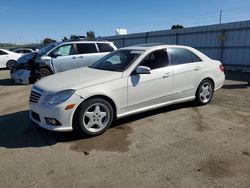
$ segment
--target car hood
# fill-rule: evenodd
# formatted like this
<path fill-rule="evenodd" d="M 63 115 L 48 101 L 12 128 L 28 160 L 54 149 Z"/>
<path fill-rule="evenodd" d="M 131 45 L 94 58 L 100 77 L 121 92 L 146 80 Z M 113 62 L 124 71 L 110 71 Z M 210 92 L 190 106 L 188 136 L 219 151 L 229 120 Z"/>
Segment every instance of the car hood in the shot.
<path fill-rule="evenodd" d="M 122 74 L 121 72 L 106 71 L 85 67 L 83 68 L 79 68 L 55 74 L 44 78 L 36 82 L 35 87 L 47 92 L 53 93 L 68 89 L 72 89 L 77 90 L 106 82 L 117 79 L 121 78 Z"/>
<path fill-rule="evenodd" d="M 17 62 L 18 64 L 22 64 L 26 63 L 36 55 L 36 52 L 34 52 L 32 53 L 26 54 L 19 58 Z"/>

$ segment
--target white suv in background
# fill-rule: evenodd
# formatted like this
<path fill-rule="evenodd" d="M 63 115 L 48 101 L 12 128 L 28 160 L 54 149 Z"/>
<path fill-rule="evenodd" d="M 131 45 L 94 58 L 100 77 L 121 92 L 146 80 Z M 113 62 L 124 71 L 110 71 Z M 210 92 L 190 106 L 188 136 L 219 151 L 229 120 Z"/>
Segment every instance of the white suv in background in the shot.
<path fill-rule="evenodd" d="M 0 68 L 7 68 L 9 69 L 16 64 L 18 58 L 22 56 L 22 54 L 20 54 L 13 52 L 3 49 L 0 49 Z"/>
<path fill-rule="evenodd" d="M 40 57 L 36 62 L 41 64 L 39 70 L 41 77 L 45 77 L 54 73 L 61 72 L 68 70 L 91 65 L 104 56 L 113 51 L 117 49 L 115 45 L 111 42 L 105 41 L 95 41 L 79 40 L 74 41 L 70 41 L 55 43 L 52 44 L 39 51 Z"/>

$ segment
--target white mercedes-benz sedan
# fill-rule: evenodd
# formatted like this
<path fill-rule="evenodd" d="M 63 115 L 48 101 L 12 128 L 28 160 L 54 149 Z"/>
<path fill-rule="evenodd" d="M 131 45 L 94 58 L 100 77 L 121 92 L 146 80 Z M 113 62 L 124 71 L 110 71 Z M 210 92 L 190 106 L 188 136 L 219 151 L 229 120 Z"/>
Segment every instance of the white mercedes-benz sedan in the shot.
<path fill-rule="evenodd" d="M 144 44 L 120 49 L 115 51 L 104 57 L 89 67 L 81 68 L 60 73 L 44 78 L 37 82 L 33 87 L 30 96 L 30 117 L 35 123 L 44 128 L 55 131 L 68 131 L 75 130 L 84 135 L 96 136 L 102 133 L 109 128 L 115 118 L 119 118 L 133 114 L 177 103 L 189 101 L 195 101 L 201 105 L 207 104 L 211 101 L 214 92 L 223 86 L 225 78 L 223 65 L 218 61 L 211 59 L 197 50 L 193 48 L 185 46 L 150 44 Z"/>

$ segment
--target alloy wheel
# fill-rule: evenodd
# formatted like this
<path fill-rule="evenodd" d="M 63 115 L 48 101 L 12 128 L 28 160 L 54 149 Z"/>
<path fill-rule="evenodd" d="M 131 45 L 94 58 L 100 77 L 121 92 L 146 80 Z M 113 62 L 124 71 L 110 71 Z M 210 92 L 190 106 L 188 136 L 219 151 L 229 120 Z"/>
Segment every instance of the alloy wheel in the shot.
<path fill-rule="evenodd" d="M 83 124 L 86 129 L 91 132 L 98 132 L 104 129 L 105 129 L 109 122 L 110 118 L 110 114 L 109 110 L 107 106 L 101 103 L 97 103 L 93 104 L 89 107 L 88 107 L 84 113 L 83 118 Z"/>
<path fill-rule="evenodd" d="M 212 96 L 212 87 L 210 83 L 208 82 L 204 82 L 201 87 L 200 90 L 199 94 L 200 100 L 204 103 L 208 103 L 210 100 Z"/>

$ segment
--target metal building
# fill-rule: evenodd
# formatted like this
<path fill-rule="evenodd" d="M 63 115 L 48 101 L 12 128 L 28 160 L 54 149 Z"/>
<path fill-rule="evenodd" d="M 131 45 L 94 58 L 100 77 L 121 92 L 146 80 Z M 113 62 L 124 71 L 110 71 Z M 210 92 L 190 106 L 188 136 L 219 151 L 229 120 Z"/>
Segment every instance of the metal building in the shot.
<path fill-rule="evenodd" d="M 224 64 L 227 69 L 240 70 L 250 70 L 250 20 L 246 21 L 236 22 L 229 23 L 195 27 L 181 29 L 156 31 L 117 36 L 102 37 L 106 40 L 113 41 L 118 48 L 137 44 L 148 43 L 155 43 L 174 44 L 191 46 L 201 51 L 207 55 L 211 58 L 220 60 Z"/>

